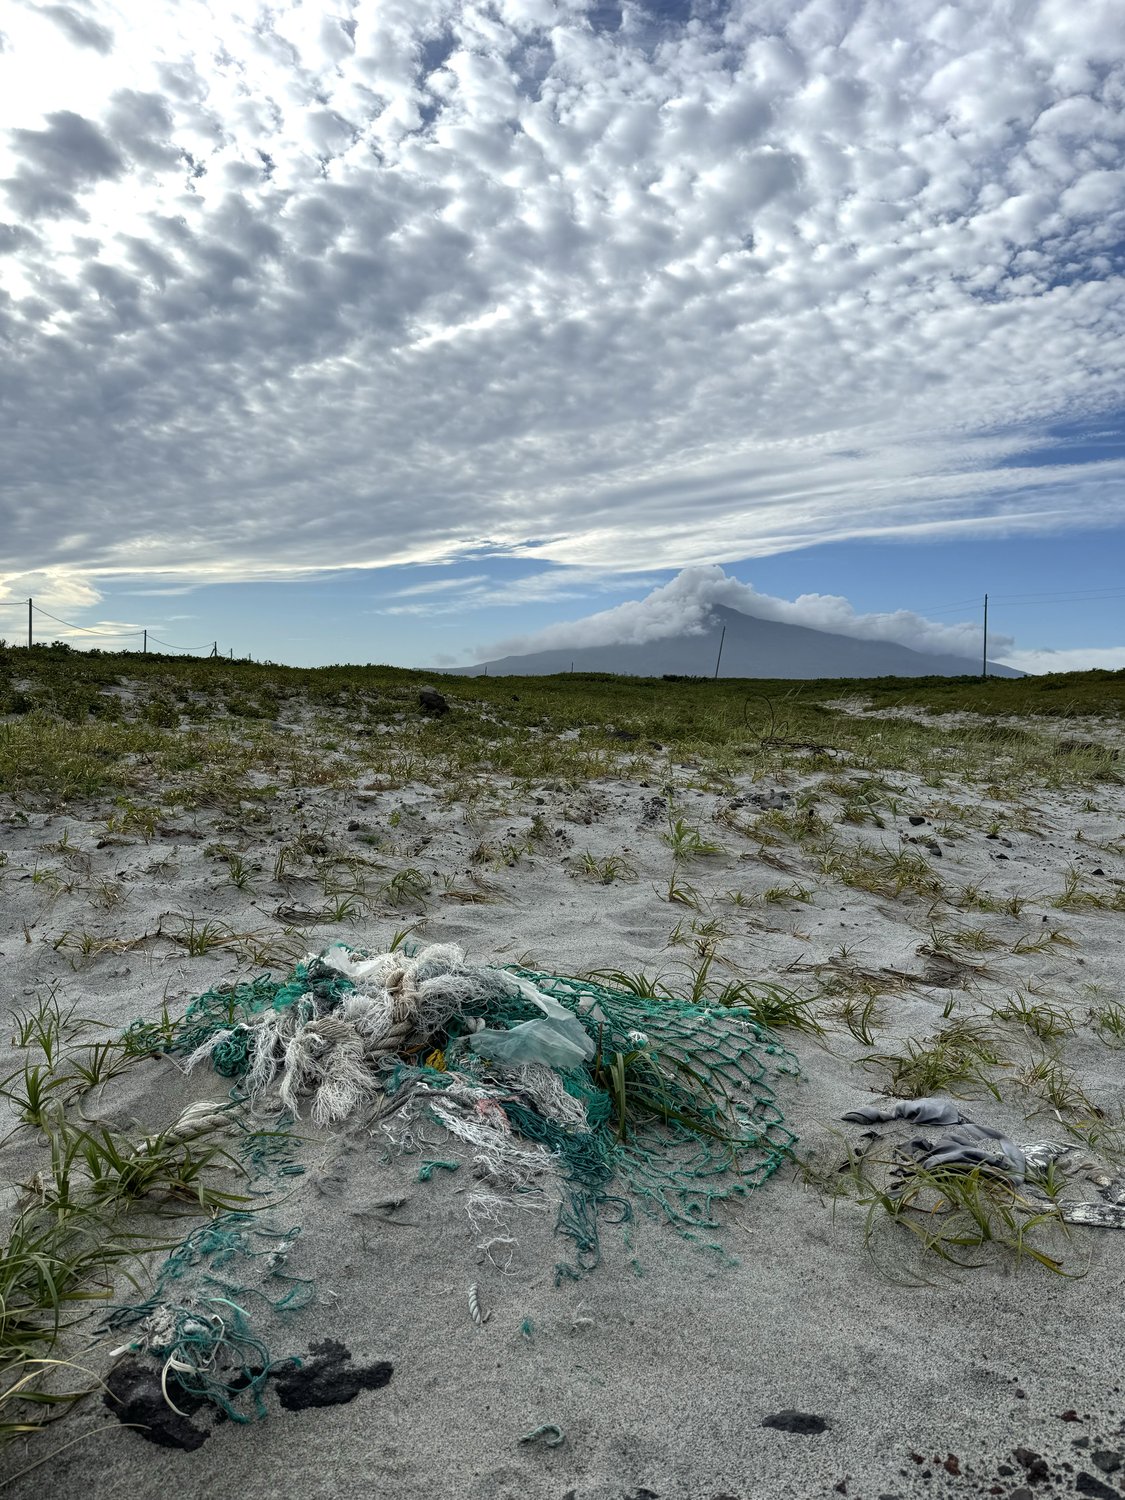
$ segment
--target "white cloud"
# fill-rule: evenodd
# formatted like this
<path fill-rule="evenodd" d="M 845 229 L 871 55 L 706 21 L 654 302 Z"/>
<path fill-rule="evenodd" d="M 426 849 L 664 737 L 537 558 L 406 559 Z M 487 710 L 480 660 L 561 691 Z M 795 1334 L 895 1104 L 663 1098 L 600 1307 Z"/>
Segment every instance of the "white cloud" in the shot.
<path fill-rule="evenodd" d="M 1090 648 L 1009 650 L 998 654 L 996 660 L 1030 674 L 1057 673 L 1101 669 L 1113 671 L 1125 670 L 1125 645 L 1116 647 Z"/>
<path fill-rule="evenodd" d="M 89 578 L 148 573 L 198 580 L 303 576 L 321 569 L 456 559 L 487 537 L 507 550 L 592 573 L 725 562 L 836 538 L 1120 524 L 1125 464 L 1021 464 L 1018 457 L 1054 422 L 1081 423 L 1118 410 L 1125 379 L 1124 21 L 1114 0 L 955 7 L 938 0 L 733 0 L 677 25 L 662 6 L 629 0 L 620 29 L 606 30 L 586 0 L 354 0 L 336 13 L 286 0 L 263 9 L 244 0 L 91 0 L 87 5 L 14 6 L 0 63 L 0 334 L 5 343 L 0 524 L 10 568 L 64 568 Z"/>
<path fill-rule="evenodd" d="M 637 645 L 678 636 L 704 633 L 712 625 L 714 605 L 721 605 L 751 616 L 862 639 L 897 642 L 920 651 L 975 657 L 981 650 L 981 623 L 970 621 L 943 625 L 906 610 L 884 613 L 857 613 L 846 598 L 808 593 L 790 601 L 763 594 L 712 566 L 686 569 L 639 601 L 630 601 L 576 621 L 562 622 L 532 634 L 512 637 L 480 651 L 482 656 L 496 657 L 544 650 L 622 644 Z M 1014 645 L 1012 636 L 997 634 L 990 637 L 990 654 L 994 656 Z"/>
<path fill-rule="evenodd" d="M 475 586 L 487 581 L 487 575 L 477 574 L 462 577 L 429 581 L 406 586 L 392 591 L 389 597 L 399 598 L 413 596 L 425 596 L 459 592 L 471 589 Z"/>
<path fill-rule="evenodd" d="M 59 567 L 22 572 L 0 572 L 0 605 L 4 606 L 6 613 L 12 608 L 26 608 L 27 598 L 33 598 L 37 606 L 61 613 L 82 611 L 98 605 L 103 595 L 79 572 Z"/>
<path fill-rule="evenodd" d="M 547 570 L 514 578 L 499 578 L 481 574 L 459 579 L 406 586 L 387 594 L 388 598 L 424 596 L 419 603 L 381 605 L 369 611 L 374 614 L 431 617 L 444 614 L 463 615 L 471 611 L 489 608 L 517 609 L 525 606 L 588 598 L 599 593 L 620 591 L 624 587 L 633 588 L 649 586 L 653 581 L 643 575 L 631 574 L 626 579 L 615 573 L 579 568 Z"/>

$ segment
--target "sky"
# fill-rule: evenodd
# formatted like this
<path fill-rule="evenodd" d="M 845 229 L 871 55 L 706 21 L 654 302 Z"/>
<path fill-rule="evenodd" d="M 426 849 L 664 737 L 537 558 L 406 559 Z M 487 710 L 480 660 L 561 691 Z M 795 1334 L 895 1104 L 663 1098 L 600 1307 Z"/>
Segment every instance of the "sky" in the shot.
<path fill-rule="evenodd" d="M 26 597 L 35 599 L 34 637 L 108 646 L 159 642 L 304 664 L 343 660 L 450 666 L 514 650 L 697 625 L 710 600 L 857 635 L 977 652 L 985 591 L 997 658 L 1032 671 L 1125 664 L 1125 6 L 1109 0 L 390 0 L 248 4 L 238 0 L 10 0 L 0 18 L 0 636 L 26 639 Z"/>

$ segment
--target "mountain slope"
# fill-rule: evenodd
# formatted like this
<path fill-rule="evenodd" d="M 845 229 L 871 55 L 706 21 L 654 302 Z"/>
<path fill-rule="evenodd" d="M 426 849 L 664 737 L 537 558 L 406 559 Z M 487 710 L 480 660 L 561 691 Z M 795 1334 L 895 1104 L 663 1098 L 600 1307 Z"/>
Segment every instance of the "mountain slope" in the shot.
<path fill-rule="evenodd" d="M 719 677 L 805 679 L 809 678 L 950 675 L 975 675 L 980 673 L 980 660 L 926 653 L 896 643 L 861 639 L 758 618 L 718 605 L 713 607 L 714 625 L 707 632 L 632 645 L 616 644 L 534 652 L 445 671 L 458 675 L 548 675 L 575 670 L 642 676 L 714 676 L 724 626 Z M 1021 672 L 990 662 L 991 675 L 1017 678 Z"/>

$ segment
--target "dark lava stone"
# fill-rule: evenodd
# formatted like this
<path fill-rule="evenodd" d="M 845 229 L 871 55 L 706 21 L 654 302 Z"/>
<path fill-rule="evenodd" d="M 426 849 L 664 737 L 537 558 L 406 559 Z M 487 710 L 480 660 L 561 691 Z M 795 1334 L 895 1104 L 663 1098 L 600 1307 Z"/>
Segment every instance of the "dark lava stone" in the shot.
<path fill-rule="evenodd" d="M 760 1422 L 763 1427 L 799 1435 L 814 1435 L 824 1432 L 829 1426 L 827 1420 L 817 1415 L 789 1409 L 785 1409 L 777 1413 L 766 1417 Z"/>

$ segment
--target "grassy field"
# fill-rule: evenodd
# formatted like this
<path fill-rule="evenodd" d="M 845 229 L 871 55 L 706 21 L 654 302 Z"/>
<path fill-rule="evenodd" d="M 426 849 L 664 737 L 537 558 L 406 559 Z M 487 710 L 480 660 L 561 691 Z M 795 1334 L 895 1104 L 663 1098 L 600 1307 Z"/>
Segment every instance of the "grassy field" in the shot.
<path fill-rule="evenodd" d="M 73 651 L 57 646 L 0 650 L 0 791 L 58 799 L 160 786 L 220 798 L 243 795 L 248 773 L 261 768 L 291 785 L 308 776 L 331 779 L 359 761 L 376 773 L 404 780 L 435 773 L 448 780 L 492 773 L 580 782 L 604 774 L 611 762 L 635 777 L 653 776 L 672 761 L 696 761 L 702 774 L 716 780 L 737 773 L 763 774 L 783 767 L 796 752 L 827 764 L 841 754 L 873 771 L 907 768 L 923 773 L 981 775 L 1002 756 L 1018 783 L 1053 786 L 1110 773 L 1112 757 L 1083 734 L 1060 736 L 1068 721 L 1119 721 L 1125 708 L 1125 672 L 1089 672 L 1010 680 L 957 678 L 793 681 L 676 681 L 576 674 L 544 678 L 444 678 L 439 683 L 454 712 L 439 721 L 419 716 L 417 691 L 429 678 L 420 673 L 381 666 L 298 669 L 243 662 Z M 286 731 L 299 719 L 315 721 L 319 737 L 296 746 Z M 935 717 L 951 713 L 972 715 L 953 738 Z M 1054 733 L 1037 734 L 1010 721 L 1036 719 Z"/>

